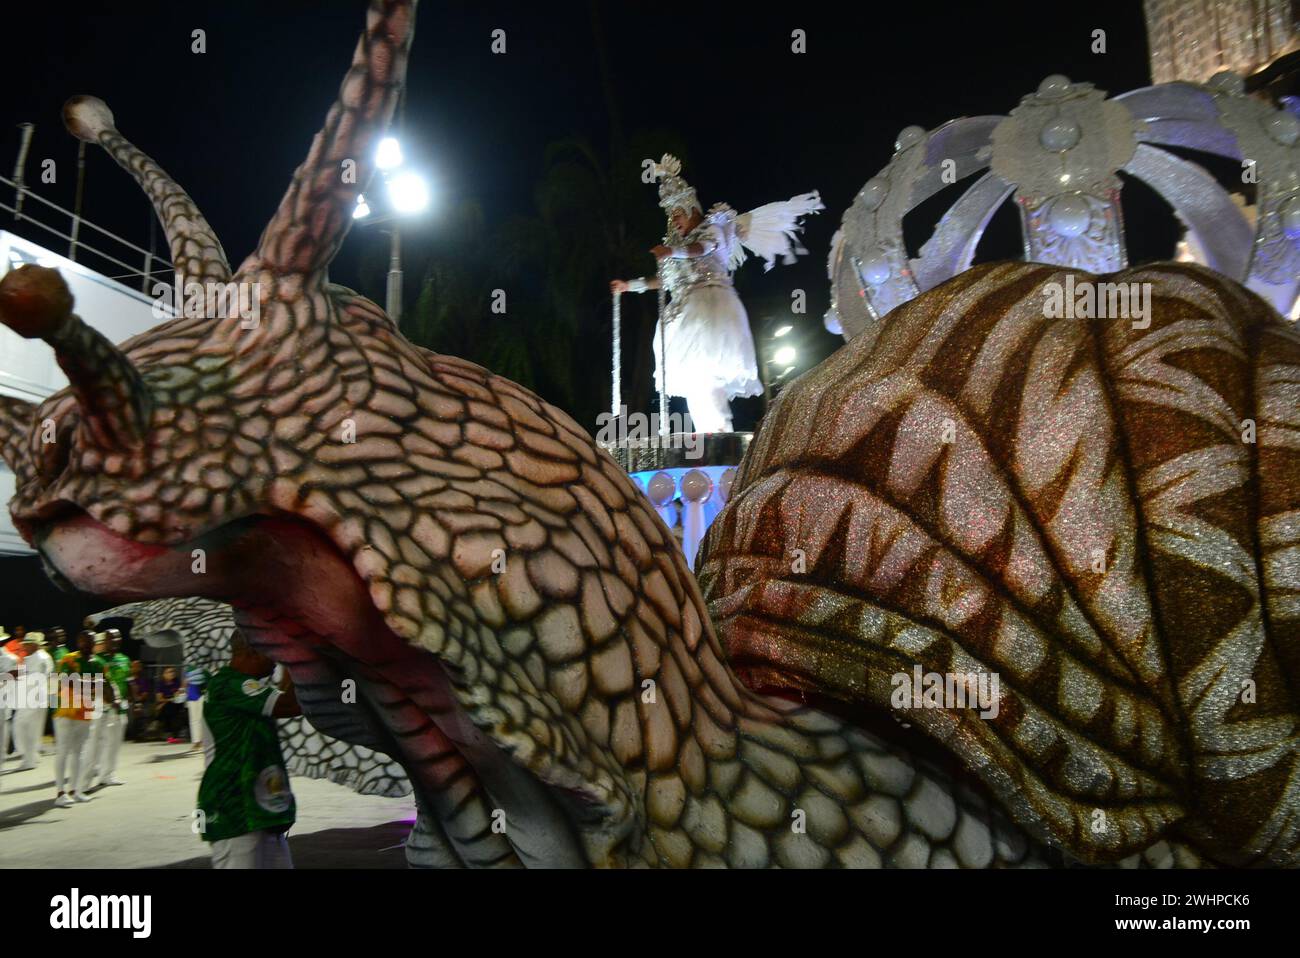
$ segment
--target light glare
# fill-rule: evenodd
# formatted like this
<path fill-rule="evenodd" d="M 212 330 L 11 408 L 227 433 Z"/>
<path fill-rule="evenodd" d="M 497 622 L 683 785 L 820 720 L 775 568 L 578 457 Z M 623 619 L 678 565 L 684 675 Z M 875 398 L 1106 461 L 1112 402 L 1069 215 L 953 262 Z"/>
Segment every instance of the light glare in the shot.
<path fill-rule="evenodd" d="M 395 176 L 389 183 L 389 197 L 394 209 L 402 213 L 415 213 L 427 208 L 429 201 L 429 191 L 426 183 L 418 174 L 407 172 Z"/>
<path fill-rule="evenodd" d="M 402 151 L 399 143 L 396 138 L 390 136 L 382 139 L 379 144 L 376 153 L 376 163 L 380 170 L 388 170 L 393 169 L 401 165 L 403 161 Z"/>

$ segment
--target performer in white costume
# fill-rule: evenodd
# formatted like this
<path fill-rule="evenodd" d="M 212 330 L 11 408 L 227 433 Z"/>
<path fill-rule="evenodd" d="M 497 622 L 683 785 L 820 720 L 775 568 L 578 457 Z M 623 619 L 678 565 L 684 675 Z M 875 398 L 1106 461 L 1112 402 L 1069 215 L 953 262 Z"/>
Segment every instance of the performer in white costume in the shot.
<path fill-rule="evenodd" d="M 9 742 L 9 727 L 10 701 L 16 694 L 16 679 L 20 660 L 0 645 L 0 683 L 4 692 L 0 696 L 0 766 L 4 764 Z M 5 638 L 9 638 L 6 632 Z"/>
<path fill-rule="evenodd" d="M 18 770 L 34 770 L 39 762 L 44 729 L 48 716 L 48 709 L 44 707 L 25 707 L 26 703 L 38 702 L 40 697 L 29 693 L 25 687 L 14 720 L 14 739 L 17 750 L 22 754 L 22 763 Z M 23 661 L 24 685 L 43 684 L 48 688 L 50 677 L 54 670 L 53 659 L 46 650 L 46 642 L 44 634 L 38 631 L 25 633 L 24 644 L 27 654 Z"/>
<path fill-rule="evenodd" d="M 659 277 L 613 281 L 610 288 L 616 294 L 664 288 L 669 299 L 660 322 L 664 328 L 664 349 L 668 391 L 686 399 L 696 432 L 728 432 L 733 428 L 729 398 L 760 395 L 762 391 L 747 314 L 733 287 L 732 273 L 745 259 L 745 247 L 765 261 L 768 270 L 779 255 L 787 265 L 805 251 L 796 240 L 802 217 L 824 208 L 816 191 L 739 214 L 725 203 L 716 204 L 704 215 L 695 191 L 680 175 L 680 161 L 667 153 L 655 168 L 661 207 L 668 213 L 669 223 L 664 243 L 650 250 L 659 262 Z M 663 388 L 664 370 L 659 368 L 659 326 L 655 328 L 656 388 Z"/>
<path fill-rule="evenodd" d="M 97 780 L 101 786 L 117 786 L 125 783 L 115 775 L 127 723 L 129 707 L 126 697 L 130 666 L 129 661 L 121 652 L 121 633 L 114 628 L 97 634 L 95 653 L 105 665 L 105 681 L 113 684 L 116 693 L 114 703 L 104 708 L 97 719 L 92 722 L 92 731 L 87 753 L 91 765 L 86 777 L 87 789 Z"/>

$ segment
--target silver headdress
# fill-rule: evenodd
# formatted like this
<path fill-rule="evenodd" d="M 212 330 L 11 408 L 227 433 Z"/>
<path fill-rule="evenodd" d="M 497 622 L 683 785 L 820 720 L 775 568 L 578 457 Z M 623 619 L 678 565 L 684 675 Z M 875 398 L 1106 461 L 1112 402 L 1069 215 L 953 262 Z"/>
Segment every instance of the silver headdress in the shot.
<path fill-rule="evenodd" d="M 670 215 L 674 209 L 682 209 L 686 211 L 703 211 L 695 191 L 680 175 L 681 167 L 680 160 L 670 154 L 665 154 L 654 167 L 655 178 L 659 180 L 659 204 Z"/>

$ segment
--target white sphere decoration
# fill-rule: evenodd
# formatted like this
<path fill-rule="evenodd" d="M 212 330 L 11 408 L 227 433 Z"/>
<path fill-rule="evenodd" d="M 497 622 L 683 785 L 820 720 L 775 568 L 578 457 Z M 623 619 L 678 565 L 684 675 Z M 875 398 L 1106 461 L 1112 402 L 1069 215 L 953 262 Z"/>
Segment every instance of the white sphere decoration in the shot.
<path fill-rule="evenodd" d="M 898 135 L 896 140 L 895 147 L 896 151 L 901 151 L 915 145 L 923 140 L 926 135 L 926 131 L 922 127 L 915 125 L 910 125 L 901 130 Z"/>
<path fill-rule="evenodd" d="M 1048 76 L 1041 82 L 1037 92 L 1038 96 L 1044 98 L 1059 98 L 1069 93 L 1072 84 L 1069 78 L 1060 74 L 1054 74 Z"/>
<path fill-rule="evenodd" d="M 1244 77 L 1230 70 L 1225 70 L 1217 73 L 1208 80 L 1207 86 L 1217 92 L 1235 95 L 1243 95 L 1245 91 Z"/>
<path fill-rule="evenodd" d="M 1293 146 L 1300 138 L 1300 120 L 1288 112 L 1280 110 L 1272 113 L 1263 120 L 1264 127 L 1269 136 L 1277 142 L 1285 146 Z"/>
<path fill-rule="evenodd" d="M 892 272 L 888 259 L 883 251 L 877 250 L 862 263 L 862 276 L 871 286 L 878 286 L 884 283 L 889 279 Z"/>
<path fill-rule="evenodd" d="M 1065 118 L 1058 118 L 1046 124 L 1041 130 L 1039 139 L 1042 146 L 1048 151 L 1060 153 L 1071 149 L 1078 144 L 1082 133 L 1080 126 L 1072 120 Z"/>
<path fill-rule="evenodd" d="M 691 469 L 681 480 L 681 491 L 684 499 L 693 503 L 700 503 L 707 502 L 713 490 L 713 482 L 707 474 L 697 469 Z"/>
<path fill-rule="evenodd" d="M 1056 198 L 1052 201 L 1047 214 L 1048 225 L 1056 234 L 1065 237 L 1075 237 L 1084 234 L 1091 223 L 1092 213 L 1089 205 L 1080 195 L 1068 194 Z"/>
<path fill-rule="evenodd" d="M 860 195 L 868 209 L 874 210 L 880 206 L 888 192 L 887 186 L 878 178 L 872 178 L 863 188 Z"/>
<path fill-rule="evenodd" d="M 1279 212 L 1283 230 L 1286 236 L 1293 240 L 1300 240 L 1300 196 L 1296 196 L 1287 201 L 1281 208 Z"/>
<path fill-rule="evenodd" d="M 721 503 L 725 505 L 729 501 L 731 492 L 737 473 L 736 469 L 733 467 L 724 471 L 719 480 L 718 487 L 719 498 Z"/>
<path fill-rule="evenodd" d="M 646 491 L 649 498 L 656 507 L 663 507 L 675 497 L 676 485 L 672 477 L 664 472 L 657 472 L 647 483 Z"/>

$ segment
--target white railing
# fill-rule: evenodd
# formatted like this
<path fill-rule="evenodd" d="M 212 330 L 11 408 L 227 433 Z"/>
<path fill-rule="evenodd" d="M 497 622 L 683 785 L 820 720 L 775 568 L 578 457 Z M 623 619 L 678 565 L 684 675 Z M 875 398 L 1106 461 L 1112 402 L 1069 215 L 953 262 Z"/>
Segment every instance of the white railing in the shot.
<path fill-rule="evenodd" d="M 137 286 L 147 294 L 158 277 L 170 282 L 173 269 L 168 257 L 146 249 L 45 198 L 11 179 L 0 175 L 0 186 L 12 192 L 5 200 L 0 200 L 0 210 L 14 216 L 14 224 L 28 224 L 66 243 L 65 257 L 81 263 L 84 255 L 89 254 L 102 261 L 97 271 L 108 278 L 126 284 Z M 67 232 L 32 215 L 28 201 L 35 201 L 42 210 L 49 210 L 67 220 Z M 82 234 L 84 227 L 115 243 L 118 247 L 109 252 L 86 241 Z M 48 239 L 43 244 L 52 250 L 56 248 Z M 126 261 L 122 257 L 136 258 L 136 265 Z M 112 268 L 104 269 L 102 264 L 111 264 Z M 116 276 L 117 269 L 125 272 Z"/>

